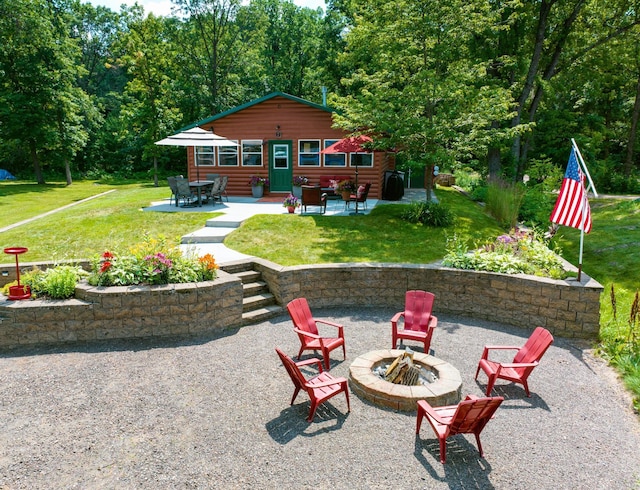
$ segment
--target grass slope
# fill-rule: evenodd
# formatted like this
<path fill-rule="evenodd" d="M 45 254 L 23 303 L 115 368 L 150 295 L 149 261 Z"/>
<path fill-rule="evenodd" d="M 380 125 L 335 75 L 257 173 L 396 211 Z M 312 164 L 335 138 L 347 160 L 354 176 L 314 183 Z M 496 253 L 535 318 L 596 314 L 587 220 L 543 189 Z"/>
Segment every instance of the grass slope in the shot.
<path fill-rule="evenodd" d="M 169 188 L 135 184 L 120 186 L 99 186 L 94 189 L 100 193 L 109 188 L 116 188 L 114 192 L 4 232 L 0 235 L 0 247 L 23 246 L 29 248 L 29 252 L 22 259 L 26 261 L 54 261 L 89 258 L 106 250 L 125 250 L 128 246 L 141 242 L 146 234 L 156 237 L 165 236 L 170 244 L 179 244 L 181 236 L 204 226 L 206 220 L 219 214 L 145 212 L 141 209 L 154 201 L 165 199 Z M 83 196 L 87 198 L 85 185 L 79 184 L 80 190 L 72 189 L 75 184 L 68 188 L 68 194 L 63 198 L 56 185 L 39 190 L 39 195 L 43 203 L 43 209 L 34 209 L 30 202 L 34 196 L 30 191 L 20 195 L 14 194 L 12 206 L 17 206 L 19 201 L 26 201 L 32 209 L 31 213 L 19 213 L 20 219 L 10 221 L 19 221 L 52 209 L 51 203 L 55 201 L 59 207 Z"/>

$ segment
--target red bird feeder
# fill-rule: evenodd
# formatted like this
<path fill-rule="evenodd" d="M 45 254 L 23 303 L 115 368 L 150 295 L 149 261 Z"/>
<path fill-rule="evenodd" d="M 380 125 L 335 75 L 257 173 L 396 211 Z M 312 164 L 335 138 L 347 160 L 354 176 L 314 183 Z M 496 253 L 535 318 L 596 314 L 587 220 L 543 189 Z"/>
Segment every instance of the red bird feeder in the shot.
<path fill-rule="evenodd" d="M 20 300 L 29 299 L 31 296 L 30 288 L 27 286 L 20 285 L 20 272 L 18 260 L 18 255 L 22 254 L 28 251 L 28 249 L 24 247 L 10 247 L 4 249 L 4 253 L 9 254 L 15 255 L 16 267 L 17 285 L 9 287 L 9 293 L 8 300 Z"/>

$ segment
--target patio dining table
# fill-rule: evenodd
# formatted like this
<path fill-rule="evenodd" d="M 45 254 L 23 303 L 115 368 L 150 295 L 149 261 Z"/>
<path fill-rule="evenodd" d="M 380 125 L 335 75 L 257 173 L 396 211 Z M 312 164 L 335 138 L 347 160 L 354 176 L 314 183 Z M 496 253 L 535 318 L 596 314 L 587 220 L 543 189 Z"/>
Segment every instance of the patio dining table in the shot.
<path fill-rule="evenodd" d="M 201 200 L 202 189 L 208 186 L 209 186 L 213 185 L 214 181 L 208 180 L 202 180 L 198 181 L 193 181 L 189 182 L 189 187 L 197 190 L 198 202 L 198 206 L 202 206 L 202 198 Z"/>

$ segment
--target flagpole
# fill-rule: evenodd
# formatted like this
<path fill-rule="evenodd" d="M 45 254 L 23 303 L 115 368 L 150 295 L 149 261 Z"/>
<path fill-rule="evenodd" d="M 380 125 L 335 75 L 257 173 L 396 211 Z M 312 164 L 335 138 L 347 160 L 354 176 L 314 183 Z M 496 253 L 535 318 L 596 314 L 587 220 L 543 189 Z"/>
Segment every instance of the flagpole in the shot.
<path fill-rule="evenodd" d="M 582 260 L 583 254 L 584 232 L 584 216 L 582 219 L 582 224 L 580 237 L 579 252 L 579 257 L 578 272 L 577 279 L 579 283 L 581 280 L 582 264 L 583 264 Z M 584 204 L 583 205 L 583 210 L 584 208 Z M 584 203 L 584 199 L 583 202 Z"/>
<path fill-rule="evenodd" d="M 589 182 L 589 185 L 585 192 L 588 192 L 589 188 L 591 188 L 593 193 L 597 199 L 598 195 L 594 185 L 586 164 L 577 145 L 577 144 L 573 138 L 571 138 L 572 145 L 576 152 L 580 165 L 586 176 Z"/>
<path fill-rule="evenodd" d="M 581 232 L 580 236 L 579 253 L 578 275 L 577 279 L 579 283 L 581 280 L 581 276 L 583 261 L 584 230 L 586 217 L 585 206 L 587 198 L 587 193 L 590 187 L 596 198 L 598 195 L 585 162 L 574 138 L 571 138 L 572 145 L 578 158 L 579 165 L 580 165 L 589 182 L 589 186 L 585 189 L 581 205 L 581 224 L 580 228 Z"/>

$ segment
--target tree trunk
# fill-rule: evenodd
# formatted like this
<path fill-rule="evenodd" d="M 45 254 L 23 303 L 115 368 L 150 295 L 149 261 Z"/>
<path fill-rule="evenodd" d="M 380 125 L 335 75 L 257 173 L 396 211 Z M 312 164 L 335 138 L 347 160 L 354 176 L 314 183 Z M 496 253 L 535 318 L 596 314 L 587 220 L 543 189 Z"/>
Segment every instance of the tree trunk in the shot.
<path fill-rule="evenodd" d="M 488 170 L 488 181 L 494 181 L 499 179 L 501 175 L 501 152 L 499 147 L 490 147 L 487 152 Z"/>
<path fill-rule="evenodd" d="M 630 130 L 626 155 L 624 166 L 624 175 L 628 178 L 630 177 L 633 164 L 633 156 L 637 132 L 637 128 L 640 115 L 640 73 L 639 71 L 636 89 L 635 101 L 632 113 Z"/>
<path fill-rule="evenodd" d="M 153 163 L 154 169 L 154 187 L 158 187 L 158 173 L 157 156 L 154 155 Z"/>
<path fill-rule="evenodd" d="M 434 165 L 427 165 L 425 169 L 426 170 L 425 177 L 426 200 L 429 203 L 432 199 L 433 177 Z"/>
<path fill-rule="evenodd" d="M 30 150 L 36 181 L 39 184 L 45 184 L 40 164 L 38 157 L 36 148 L 36 144 L 34 140 L 31 140 L 29 143 Z"/>
<path fill-rule="evenodd" d="M 511 127 L 516 127 L 521 124 L 522 114 L 525 104 L 529 97 L 533 89 L 536 75 L 538 73 L 544 47 L 548 19 L 551 8 L 556 0 L 542 0 L 539 13 L 536 31 L 534 47 L 527 74 L 519 97 L 516 103 L 516 113 L 512 121 Z M 517 164 L 520 156 L 520 137 L 515 137 L 512 147 L 512 152 L 514 163 Z"/>
<path fill-rule="evenodd" d="M 522 123 L 522 114 L 526 103 L 534 89 L 536 78 L 541 68 L 540 66 L 545 43 L 547 26 L 551 9 L 556 0 L 543 1 L 541 5 L 534 49 L 527 76 L 520 96 L 517 102 L 516 115 L 512 121 L 512 128 Z M 558 31 L 557 39 L 553 45 L 549 47 L 550 58 L 542 74 L 542 79 L 546 82 L 558 73 L 558 65 L 574 23 L 585 4 L 584 0 L 577 0 L 570 14 L 564 21 L 561 26 L 552 26 L 554 31 Z M 512 146 L 512 153 L 516 167 L 516 174 L 521 170 L 526 159 L 526 150 L 530 142 L 528 137 L 522 145 L 520 137 L 516 137 Z M 528 122 L 535 121 L 536 113 L 544 93 L 543 85 L 539 85 L 536 89 L 528 111 Z"/>
<path fill-rule="evenodd" d="M 72 179 L 69 162 L 67 159 L 65 162 L 65 169 L 66 181 L 67 185 L 71 185 L 72 183 Z"/>

